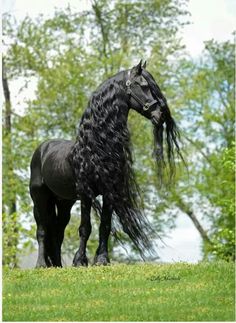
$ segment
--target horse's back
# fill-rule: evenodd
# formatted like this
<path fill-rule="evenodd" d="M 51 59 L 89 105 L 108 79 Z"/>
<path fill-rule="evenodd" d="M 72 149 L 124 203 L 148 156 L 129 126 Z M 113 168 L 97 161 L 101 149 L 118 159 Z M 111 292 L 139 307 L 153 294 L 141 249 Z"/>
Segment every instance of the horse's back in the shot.
<path fill-rule="evenodd" d="M 46 185 L 55 196 L 62 199 L 76 199 L 75 187 L 73 171 L 70 164 L 68 157 L 73 146 L 74 142 L 69 140 L 54 139 L 54 140 L 45 141 L 36 149 L 32 157 L 31 164 L 31 174 L 30 185 L 31 191 L 35 188 L 39 188 Z"/>

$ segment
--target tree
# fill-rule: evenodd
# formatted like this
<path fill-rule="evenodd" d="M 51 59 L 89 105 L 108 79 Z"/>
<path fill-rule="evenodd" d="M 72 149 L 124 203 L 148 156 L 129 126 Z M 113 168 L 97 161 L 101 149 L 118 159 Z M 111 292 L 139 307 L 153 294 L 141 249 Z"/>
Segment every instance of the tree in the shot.
<path fill-rule="evenodd" d="M 230 41 L 219 43 L 210 40 L 205 47 L 205 52 L 198 63 L 187 59 L 181 60 L 177 66 L 176 77 L 171 80 L 179 94 L 176 100 L 171 100 L 178 110 L 178 118 L 182 121 L 181 126 L 185 135 L 184 141 L 189 171 L 188 177 L 180 171 L 178 175 L 178 180 L 175 188 L 171 190 L 168 198 L 165 202 L 173 203 L 191 219 L 201 235 L 204 243 L 205 255 L 234 259 L 235 255 L 234 246 L 234 168 L 233 162 L 234 148 L 234 102 L 233 98 L 234 86 L 234 75 L 231 67 L 234 63 L 234 46 Z M 203 219 L 208 222 L 207 229 L 201 223 Z"/>
<path fill-rule="evenodd" d="M 4 129 L 3 138 L 3 143 L 4 159 L 3 168 L 5 175 L 3 183 L 6 188 L 3 195 L 3 237 L 3 245 L 6 251 L 6 254 L 4 260 L 12 266 L 17 266 L 16 251 L 16 246 L 19 234 L 18 229 L 16 207 L 16 183 L 14 173 L 14 154 L 12 144 L 12 109 L 11 104 L 10 93 L 4 59 L 2 59 L 2 81 L 5 101 L 4 118 L 3 131 Z"/>

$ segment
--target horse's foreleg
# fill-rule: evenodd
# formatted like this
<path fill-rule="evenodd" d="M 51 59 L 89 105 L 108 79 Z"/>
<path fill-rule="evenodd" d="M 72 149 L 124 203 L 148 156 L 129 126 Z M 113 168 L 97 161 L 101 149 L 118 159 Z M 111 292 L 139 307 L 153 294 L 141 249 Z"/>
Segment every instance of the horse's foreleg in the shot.
<path fill-rule="evenodd" d="M 103 205 L 101 217 L 101 221 L 99 231 L 99 246 L 98 246 L 94 260 L 94 264 L 99 265 L 106 265 L 110 263 L 110 262 L 108 254 L 108 241 L 111 229 L 111 228 L 112 206 L 108 204 L 105 198 L 103 196 Z"/>
<path fill-rule="evenodd" d="M 87 242 L 91 232 L 91 224 L 90 217 L 91 205 L 92 203 L 90 198 L 86 197 L 82 197 L 81 200 L 81 221 L 79 229 L 80 240 L 80 244 L 79 248 L 74 257 L 73 262 L 73 266 L 87 266 L 88 264 L 88 260 L 86 254 L 86 248 Z"/>

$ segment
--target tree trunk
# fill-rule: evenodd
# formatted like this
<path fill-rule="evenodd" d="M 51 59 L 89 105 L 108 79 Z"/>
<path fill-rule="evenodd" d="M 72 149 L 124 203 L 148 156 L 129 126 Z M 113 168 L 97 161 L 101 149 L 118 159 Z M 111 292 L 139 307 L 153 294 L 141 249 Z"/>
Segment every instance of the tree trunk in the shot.
<path fill-rule="evenodd" d="M 188 213 L 186 213 L 192 221 L 195 226 L 199 232 L 204 242 L 211 243 L 211 242 L 207 234 L 207 233 L 202 226 L 193 212 L 189 210 Z"/>
<path fill-rule="evenodd" d="M 99 2 L 94 0 L 92 4 L 92 8 L 93 8 L 95 14 L 96 20 L 98 27 L 100 30 L 102 38 L 102 48 L 101 52 L 105 59 L 104 63 L 105 73 L 108 74 L 108 67 L 106 61 L 106 60 L 108 57 L 108 51 L 107 47 L 109 46 L 108 35 L 108 33 L 106 29 L 104 20 L 103 20 L 101 7 L 99 7 Z"/>
<path fill-rule="evenodd" d="M 211 240 L 209 238 L 207 233 L 199 221 L 196 216 L 190 208 L 180 199 L 178 201 L 178 205 L 183 212 L 191 219 L 194 225 L 200 234 L 204 242 L 211 244 Z"/>
<path fill-rule="evenodd" d="M 12 113 L 11 104 L 10 93 L 6 71 L 5 66 L 4 58 L 2 58 L 2 82 L 5 101 L 5 108 L 3 130 L 3 145 L 5 145 L 4 154 L 3 158 L 4 158 L 5 171 L 3 174 L 3 183 L 6 187 L 7 192 L 5 198 L 3 202 L 3 207 L 5 214 L 6 219 L 6 223 L 3 223 L 3 235 L 6 234 L 6 235 L 3 239 L 8 242 L 4 245 L 10 250 L 11 257 L 4 258 L 4 251 L 3 254 L 3 264 L 7 264 L 16 267 L 17 263 L 16 251 L 18 239 L 18 234 L 16 214 L 16 188 L 14 182 L 15 177 L 14 172 L 12 145 Z M 5 228 L 7 232 L 4 232 L 4 228 Z"/>

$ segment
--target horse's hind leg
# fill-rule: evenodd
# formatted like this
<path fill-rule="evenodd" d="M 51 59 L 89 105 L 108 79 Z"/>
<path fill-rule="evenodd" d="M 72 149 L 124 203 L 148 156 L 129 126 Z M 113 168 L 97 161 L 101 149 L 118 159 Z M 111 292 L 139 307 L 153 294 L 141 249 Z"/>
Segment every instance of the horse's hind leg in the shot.
<path fill-rule="evenodd" d="M 40 185 L 33 184 L 30 188 L 31 196 L 33 200 L 34 204 L 34 215 L 36 222 L 37 226 L 37 230 L 36 234 L 39 248 L 38 251 L 38 257 L 36 267 L 49 267 L 51 264 L 48 255 L 46 240 L 49 233 L 48 231 L 50 219 L 51 215 L 49 211 L 49 205 L 51 200 L 51 196 L 50 192 L 46 186 L 42 184 Z"/>
<path fill-rule="evenodd" d="M 52 193 L 46 188 L 45 190 L 48 190 L 48 194 L 42 194 L 40 199 L 38 195 L 36 201 L 35 201 L 38 206 L 38 208 L 35 207 L 35 217 L 37 225 L 37 238 L 39 246 L 38 260 L 37 261 L 36 267 L 48 267 L 52 266 L 57 267 L 62 267 L 61 258 L 61 246 L 63 241 L 65 228 L 69 221 L 70 217 L 70 211 L 73 204 L 75 203 L 70 201 L 56 201 Z M 56 212 L 56 204 L 57 206 L 57 215 Z"/>
<path fill-rule="evenodd" d="M 55 265 L 60 267 L 62 266 L 61 259 L 61 247 L 63 242 L 64 236 L 64 232 L 66 227 L 69 222 L 71 209 L 75 201 L 67 200 L 58 200 L 56 201 L 57 211 L 56 226 L 54 227 L 56 230 L 56 250 L 55 248 L 56 254 L 56 260 Z"/>
<path fill-rule="evenodd" d="M 80 266 L 87 266 L 88 264 L 88 260 L 86 254 L 86 249 L 87 241 L 90 235 L 91 231 L 91 227 L 90 216 L 91 206 L 92 202 L 90 198 L 84 196 L 82 197 L 81 198 L 81 221 L 79 229 L 80 239 L 80 244 L 79 248 L 74 257 L 73 262 L 73 266 L 79 267 Z"/>
<path fill-rule="evenodd" d="M 38 207 L 34 206 L 34 215 L 36 222 L 37 226 L 36 235 L 38 243 L 38 256 L 36 266 L 36 268 L 43 267 L 48 267 L 49 265 L 46 261 L 45 255 L 46 251 L 45 244 L 45 239 L 46 233 L 45 226 L 40 220 L 40 213 L 37 208 Z"/>
<path fill-rule="evenodd" d="M 47 226 L 46 230 L 47 230 L 45 241 L 46 251 L 45 255 L 46 257 L 46 262 L 48 259 L 48 261 L 52 266 L 57 267 L 61 267 L 61 260 L 59 250 L 57 234 L 58 236 L 58 231 L 57 227 L 58 227 L 57 221 L 58 223 L 58 218 L 56 214 L 56 210 L 55 197 L 54 199 L 53 195 L 48 203 L 48 212 L 50 216 L 48 218 Z"/>
<path fill-rule="evenodd" d="M 94 260 L 94 264 L 99 265 L 106 265 L 110 263 L 109 257 L 108 254 L 108 241 L 111 229 L 111 219 L 113 210 L 112 207 L 107 201 L 105 197 L 103 197 L 103 204 L 101 217 L 101 221 L 99 229 L 99 246 L 98 246 Z"/>

